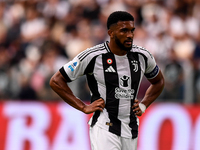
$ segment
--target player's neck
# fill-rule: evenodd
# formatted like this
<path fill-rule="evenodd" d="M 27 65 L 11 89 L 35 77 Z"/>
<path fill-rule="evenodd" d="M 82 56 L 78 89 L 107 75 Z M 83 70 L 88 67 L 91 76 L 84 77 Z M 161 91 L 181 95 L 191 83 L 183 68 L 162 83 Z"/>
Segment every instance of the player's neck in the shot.
<path fill-rule="evenodd" d="M 116 55 L 122 56 L 127 54 L 127 51 L 123 50 L 120 48 L 119 47 L 115 42 L 110 41 L 108 44 L 109 47 L 112 53 Z"/>

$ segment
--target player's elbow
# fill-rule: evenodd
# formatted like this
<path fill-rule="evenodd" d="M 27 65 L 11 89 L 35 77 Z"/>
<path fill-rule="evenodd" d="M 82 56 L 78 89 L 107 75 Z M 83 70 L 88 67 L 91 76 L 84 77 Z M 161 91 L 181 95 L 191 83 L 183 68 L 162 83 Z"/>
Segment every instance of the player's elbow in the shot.
<path fill-rule="evenodd" d="M 158 83 L 162 92 L 163 88 L 164 90 L 165 82 L 163 75 L 161 79 L 160 79 Z"/>
<path fill-rule="evenodd" d="M 56 80 L 54 76 L 52 76 L 49 82 L 50 87 L 53 88 L 55 85 Z"/>
<path fill-rule="evenodd" d="M 51 78 L 49 82 L 50 87 L 53 89 L 54 89 L 54 88 L 58 83 L 58 76 L 56 72 Z"/>
<path fill-rule="evenodd" d="M 59 71 L 58 72 L 54 74 L 51 78 L 49 82 L 50 87 L 54 90 L 58 88 L 64 87 L 62 86 L 66 84 L 66 81 L 63 77 Z"/>
<path fill-rule="evenodd" d="M 162 91 L 165 85 L 165 82 L 164 77 L 161 81 L 160 85 L 161 83 L 161 85 Z"/>
<path fill-rule="evenodd" d="M 160 70 L 159 77 L 157 82 L 157 86 L 158 85 L 160 90 L 162 91 L 164 87 L 165 83 L 165 80 L 163 75 L 161 71 Z"/>

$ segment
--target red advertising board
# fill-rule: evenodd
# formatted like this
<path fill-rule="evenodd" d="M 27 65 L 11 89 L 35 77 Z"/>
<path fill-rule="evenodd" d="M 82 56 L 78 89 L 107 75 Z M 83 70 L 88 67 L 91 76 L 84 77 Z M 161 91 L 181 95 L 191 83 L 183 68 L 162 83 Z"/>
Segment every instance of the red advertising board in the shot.
<path fill-rule="evenodd" d="M 200 106 L 190 105 L 184 105 L 172 103 L 162 103 L 160 104 L 152 105 L 146 112 L 140 120 L 141 122 L 139 131 L 139 136 L 138 149 L 141 150 L 200 150 Z"/>
<path fill-rule="evenodd" d="M 89 136 L 88 131 L 88 125 L 87 123 L 91 115 L 86 115 L 81 112 L 76 110 L 65 103 L 53 103 L 31 102 L 2 102 L 0 105 L 0 150 L 90 150 Z M 150 107 L 140 119 L 139 133 L 138 150 L 200 150 L 200 106 L 184 105 L 172 103 L 158 103 L 160 104 L 155 104 Z"/>

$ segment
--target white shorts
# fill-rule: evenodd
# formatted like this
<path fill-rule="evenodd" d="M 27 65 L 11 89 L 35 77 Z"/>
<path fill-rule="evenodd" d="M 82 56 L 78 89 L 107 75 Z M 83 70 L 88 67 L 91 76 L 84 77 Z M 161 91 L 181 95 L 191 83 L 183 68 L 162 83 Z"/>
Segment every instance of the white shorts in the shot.
<path fill-rule="evenodd" d="M 104 129 L 103 129 L 96 125 L 92 126 L 94 127 L 90 127 L 90 135 L 91 149 L 94 150 L 137 150 L 137 142 L 138 138 L 133 139 L 131 138 L 126 138 L 118 136 Z"/>

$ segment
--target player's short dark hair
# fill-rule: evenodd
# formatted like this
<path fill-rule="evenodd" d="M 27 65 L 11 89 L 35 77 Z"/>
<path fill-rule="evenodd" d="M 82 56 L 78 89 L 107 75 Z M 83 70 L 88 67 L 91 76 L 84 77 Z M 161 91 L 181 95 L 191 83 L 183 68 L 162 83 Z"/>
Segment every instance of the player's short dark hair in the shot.
<path fill-rule="evenodd" d="M 107 20 L 107 29 L 110 29 L 110 26 L 117 23 L 119 21 L 134 21 L 134 17 L 129 13 L 125 11 L 116 11 L 112 13 L 111 13 Z"/>

